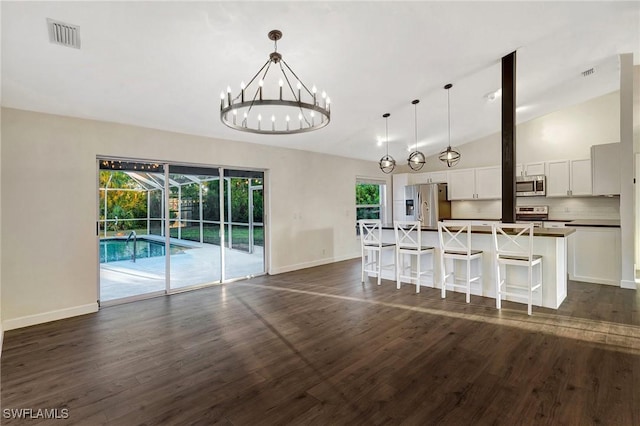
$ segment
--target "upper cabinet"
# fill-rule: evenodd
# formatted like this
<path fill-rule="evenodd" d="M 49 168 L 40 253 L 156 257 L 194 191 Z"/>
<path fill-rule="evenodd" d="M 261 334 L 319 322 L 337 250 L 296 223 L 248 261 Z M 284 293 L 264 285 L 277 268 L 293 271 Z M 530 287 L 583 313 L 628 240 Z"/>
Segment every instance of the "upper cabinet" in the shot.
<path fill-rule="evenodd" d="M 439 172 L 432 172 L 409 174 L 409 185 L 414 184 L 419 184 L 442 183 L 447 183 L 447 171 L 441 171 Z"/>
<path fill-rule="evenodd" d="M 475 189 L 475 169 L 459 169 L 449 172 L 448 197 L 449 200 L 468 200 L 475 199 L 476 192 Z"/>
<path fill-rule="evenodd" d="M 400 174 L 392 174 L 393 200 L 396 201 L 405 201 L 405 187 L 409 184 L 408 182 L 409 174 L 405 173 Z"/>
<path fill-rule="evenodd" d="M 449 200 L 497 199 L 500 199 L 502 190 L 501 183 L 501 166 L 486 167 L 473 169 L 462 169 L 449 172 L 449 182 L 448 189 Z"/>
<path fill-rule="evenodd" d="M 595 145 L 591 147 L 592 187 L 592 191 L 593 195 L 620 195 L 620 143 L 610 143 L 612 144 Z"/>
<path fill-rule="evenodd" d="M 551 161 L 547 162 L 546 185 L 547 183 L 546 193 L 546 197 L 588 196 L 592 196 L 591 169 L 591 159 L 584 159 L 582 160 L 567 160 Z"/>
<path fill-rule="evenodd" d="M 545 175 L 545 162 L 536 162 L 538 163 L 516 164 L 516 176 L 528 176 L 541 175 Z"/>

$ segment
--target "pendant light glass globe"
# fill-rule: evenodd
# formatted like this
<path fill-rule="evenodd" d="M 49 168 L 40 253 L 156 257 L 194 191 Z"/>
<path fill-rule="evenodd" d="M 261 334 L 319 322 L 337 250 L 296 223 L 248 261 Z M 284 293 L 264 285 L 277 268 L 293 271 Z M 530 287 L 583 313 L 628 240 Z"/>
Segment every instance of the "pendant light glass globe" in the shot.
<path fill-rule="evenodd" d="M 448 167 L 452 167 L 456 165 L 459 161 L 461 157 L 461 153 L 451 147 L 451 135 L 450 112 L 450 106 L 449 89 L 452 88 L 452 84 L 448 84 L 443 87 L 447 92 L 448 118 L 448 145 L 447 149 L 441 152 L 438 157 L 441 162 L 445 163 Z"/>
<path fill-rule="evenodd" d="M 379 162 L 379 166 L 382 171 L 387 174 L 391 173 L 395 168 L 396 164 L 396 163 L 395 159 L 388 155 L 384 155 Z"/>
<path fill-rule="evenodd" d="M 408 159 L 408 164 L 410 168 L 414 171 L 419 171 L 423 167 L 426 162 L 426 158 L 424 154 L 418 150 L 417 125 L 417 105 L 420 101 L 416 99 L 411 102 L 414 106 L 415 124 L 415 135 L 416 149 L 410 155 Z"/>
<path fill-rule="evenodd" d="M 385 118 L 386 142 L 386 155 L 381 158 L 379 162 L 379 166 L 382 171 L 387 174 L 391 173 L 395 169 L 396 163 L 395 159 L 389 155 L 388 150 L 388 117 L 391 115 L 388 113 L 383 114 L 383 118 Z"/>
<path fill-rule="evenodd" d="M 426 162 L 426 159 L 424 154 L 423 153 L 416 150 L 411 153 L 408 160 L 408 164 L 411 169 L 415 171 L 422 169 L 422 168 Z"/>

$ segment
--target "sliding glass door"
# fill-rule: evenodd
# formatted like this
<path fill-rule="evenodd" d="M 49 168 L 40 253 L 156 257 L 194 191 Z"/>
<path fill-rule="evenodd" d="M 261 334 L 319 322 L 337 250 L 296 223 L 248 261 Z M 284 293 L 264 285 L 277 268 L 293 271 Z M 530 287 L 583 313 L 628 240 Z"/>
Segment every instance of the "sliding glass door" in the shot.
<path fill-rule="evenodd" d="M 98 221 L 99 241 L 99 301 L 109 301 L 119 299 L 126 299 L 164 292 L 166 287 L 164 225 L 165 221 L 163 204 L 164 196 L 164 169 L 163 164 L 113 160 L 100 160 L 98 175 L 99 186 L 99 217 Z"/>
<path fill-rule="evenodd" d="M 253 171 L 224 169 L 225 191 L 226 232 L 225 269 L 225 279 L 248 277 L 265 272 L 264 255 L 264 216 L 263 183 L 264 173 Z"/>
<path fill-rule="evenodd" d="M 264 232 L 264 172 L 107 159 L 99 159 L 99 172 L 100 292 L 100 301 L 114 301 L 167 293 L 248 277 L 265 273 Z"/>
<path fill-rule="evenodd" d="M 222 282 L 220 230 L 220 186 L 219 169 L 211 168 L 169 165 L 169 196 L 170 234 L 172 242 L 189 247 L 178 255 L 171 257 L 170 272 L 170 289 L 176 289 Z"/>

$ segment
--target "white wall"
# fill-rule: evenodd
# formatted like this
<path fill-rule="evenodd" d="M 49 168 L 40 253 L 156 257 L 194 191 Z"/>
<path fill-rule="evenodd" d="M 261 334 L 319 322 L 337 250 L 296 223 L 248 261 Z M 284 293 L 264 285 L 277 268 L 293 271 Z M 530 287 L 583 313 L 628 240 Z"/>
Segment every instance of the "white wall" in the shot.
<path fill-rule="evenodd" d="M 271 257 L 268 269 L 272 274 L 359 256 L 359 244 L 355 234 L 355 178 L 360 176 L 388 179 L 378 168 L 377 163 L 301 151 L 179 134 L 116 124 L 9 109 L 2 110 L 2 204 L 5 208 L 2 218 L 2 320 L 6 329 L 94 310 L 97 297 L 96 190 L 96 156 L 118 156 L 170 162 L 265 169 L 269 170 L 269 214 Z"/>
<path fill-rule="evenodd" d="M 2 353 L 3 338 L 4 330 L 2 324 L 2 225 L 0 228 L 0 357 Z M 2 224 L 2 173 L 0 173 L 0 225 Z M 2 137 L 0 133 L 0 166 L 2 163 Z M 2 112 L 0 108 L 0 122 L 1 124 Z"/>

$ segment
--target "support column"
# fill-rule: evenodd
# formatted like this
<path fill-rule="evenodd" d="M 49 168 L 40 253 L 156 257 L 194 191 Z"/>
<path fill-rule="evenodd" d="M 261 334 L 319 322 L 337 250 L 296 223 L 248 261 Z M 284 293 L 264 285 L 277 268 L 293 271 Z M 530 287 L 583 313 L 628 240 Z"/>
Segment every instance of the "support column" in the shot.
<path fill-rule="evenodd" d="M 509 223 L 515 223 L 515 218 L 516 192 L 515 193 L 516 139 L 515 117 L 516 99 L 516 53 L 515 51 L 502 58 L 502 173 L 502 222 Z"/>
<path fill-rule="evenodd" d="M 622 258 L 621 263 L 621 288 L 636 289 L 634 261 L 634 242 L 635 228 L 634 195 L 633 148 L 634 106 L 633 102 L 634 90 L 634 69 L 633 53 L 620 54 L 620 167 L 621 180 L 620 205 L 621 245 Z"/>

